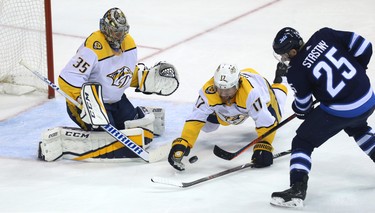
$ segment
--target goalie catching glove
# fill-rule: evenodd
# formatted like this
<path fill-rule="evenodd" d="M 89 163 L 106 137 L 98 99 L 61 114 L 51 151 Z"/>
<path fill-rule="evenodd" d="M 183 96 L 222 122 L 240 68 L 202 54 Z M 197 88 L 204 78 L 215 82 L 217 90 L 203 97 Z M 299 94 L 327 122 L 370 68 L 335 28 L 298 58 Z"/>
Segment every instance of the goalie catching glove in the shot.
<path fill-rule="evenodd" d="M 169 162 L 171 166 L 180 171 L 186 170 L 185 169 L 185 165 L 181 162 L 184 156 L 188 156 L 190 152 L 190 148 L 191 149 L 187 141 L 181 138 L 178 138 L 173 141 L 171 150 L 170 151 L 168 157 L 168 162 Z"/>
<path fill-rule="evenodd" d="M 146 94 L 151 94 L 153 93 L 159 95 L 168 96 L 174 93 L 177 89 L 179 85 L 179 78 L 176 70 L 174 66 L 164 61 L 161 61 L 149 69 L 145 65 L 141 63 L 138 64 L 138 87 L 136 91 L 145 93 Z"/>
<path fill-rule="evenodd" d="M 256 143 L 253 149 L 252 162 L 254 164 L 253 167 L 258 168 L 268 167 L 269 166 L 273 164 L 273 153 L 272 155 L 273 148 L 271 144 L 265 141 L 261 141 L 257 143 Z"/>

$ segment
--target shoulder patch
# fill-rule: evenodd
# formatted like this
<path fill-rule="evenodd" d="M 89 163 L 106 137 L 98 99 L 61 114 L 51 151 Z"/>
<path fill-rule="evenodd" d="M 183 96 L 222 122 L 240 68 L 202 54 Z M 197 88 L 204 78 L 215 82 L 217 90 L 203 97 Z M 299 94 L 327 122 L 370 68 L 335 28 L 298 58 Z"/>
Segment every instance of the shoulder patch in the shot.
<path fill-rule="evenodd" d="M 103 49 L 103 45 L 98 41 L 95 41 L 93 44 L 93 49 L 98 50 L 99 50 Z"/>
<path fill-rule="evenodd" d="M 212 85 L 208 87 L 207 87 L 205 91 L 206 94 L 215 94 L 216 92 L 216 90 L 214 86 Z"/>

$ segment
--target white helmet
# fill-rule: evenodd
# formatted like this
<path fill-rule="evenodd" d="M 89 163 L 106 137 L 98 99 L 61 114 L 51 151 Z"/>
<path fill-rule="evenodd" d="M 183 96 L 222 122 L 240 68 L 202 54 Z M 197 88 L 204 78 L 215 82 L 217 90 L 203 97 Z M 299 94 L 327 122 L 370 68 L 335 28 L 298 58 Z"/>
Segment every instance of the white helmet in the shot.
<path fill-rule="evenodd" d="M 219 89 L 229 89 L 235 86 L 237 90 L 239 86 L 240 72 L 236 65 L 221 63 L 215 72 L 214 77 L 214 82 L 215 86 Z"/>

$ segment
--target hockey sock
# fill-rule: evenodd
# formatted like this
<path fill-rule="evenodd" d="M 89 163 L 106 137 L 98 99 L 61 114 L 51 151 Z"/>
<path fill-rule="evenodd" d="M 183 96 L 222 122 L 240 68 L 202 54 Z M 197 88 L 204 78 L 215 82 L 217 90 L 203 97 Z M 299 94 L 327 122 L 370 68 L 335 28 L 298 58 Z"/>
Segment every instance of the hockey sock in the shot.
<path fill-rule="evenodd" d="M 375 131 L 372 129 L 370 129 L 366 134 L 358 136 L 353 137 L 356 141 L 359 147 L 368 155 L 369 155 L 371 159 L 375 162 Z"/>
<path fill-rule="evenodd" d="M 308 175 L 311 169 L 311 157 L 303 150 L 301 149 L 297 149 L 292 151 L 292 153 L 290 163 L 290 182 L 292 186 L 295 182 L 303 182 L 304 176 Z"/>

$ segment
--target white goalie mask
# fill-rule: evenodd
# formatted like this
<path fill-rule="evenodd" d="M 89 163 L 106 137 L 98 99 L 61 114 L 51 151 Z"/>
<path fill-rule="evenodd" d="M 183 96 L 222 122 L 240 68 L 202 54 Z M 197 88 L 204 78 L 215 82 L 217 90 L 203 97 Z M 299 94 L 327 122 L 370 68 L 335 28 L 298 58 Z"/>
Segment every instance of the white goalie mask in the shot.
<path fill-rule="evenodd" d="M 240 71 L 237 67 L 236 65 L 228 64 L 224 64 L 224 63 L 219 65 L 219 66 L 215 72 L 214 77 L 214 83 L 217 89 L 229 89 L 234 87 L 238 90 L 240 75 Z"/>

